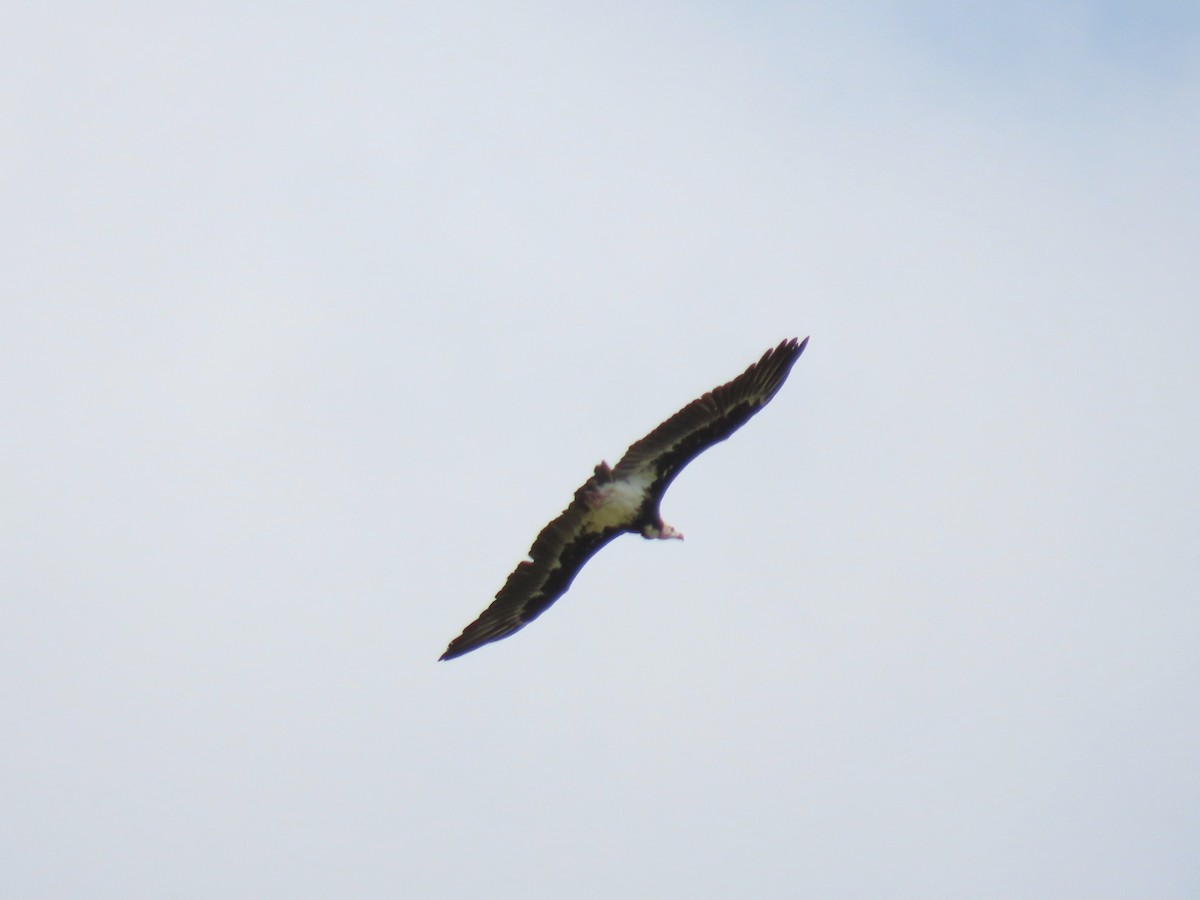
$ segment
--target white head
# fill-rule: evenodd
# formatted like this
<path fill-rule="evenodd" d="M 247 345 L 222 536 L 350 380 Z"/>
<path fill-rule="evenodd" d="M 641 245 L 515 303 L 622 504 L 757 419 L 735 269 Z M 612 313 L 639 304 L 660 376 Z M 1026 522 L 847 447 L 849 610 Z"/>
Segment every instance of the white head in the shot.
<path fill-rule="evenodd" d="M 642 531 L 643 537 L 650 539 L 657 539 L 661 540 L 670 539 L 675 539 L 684 540 L 684 535 L 672 526 L 660 520 L 659 523 L 645 526 Z"/>

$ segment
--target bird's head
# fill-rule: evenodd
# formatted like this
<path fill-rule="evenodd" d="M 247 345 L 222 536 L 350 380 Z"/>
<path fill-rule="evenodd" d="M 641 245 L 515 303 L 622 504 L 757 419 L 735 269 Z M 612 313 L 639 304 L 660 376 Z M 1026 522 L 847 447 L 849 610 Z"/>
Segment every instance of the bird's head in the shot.
<path fill-rule="evenodd" d="M 675 539 L 684 540 L 684 535 L 672 526 L 659 520 L 658 522 L 646 525 L 642 530 L 643 537 L 647 539 L 657 539 L 661 540 L 670 539 Z"/>

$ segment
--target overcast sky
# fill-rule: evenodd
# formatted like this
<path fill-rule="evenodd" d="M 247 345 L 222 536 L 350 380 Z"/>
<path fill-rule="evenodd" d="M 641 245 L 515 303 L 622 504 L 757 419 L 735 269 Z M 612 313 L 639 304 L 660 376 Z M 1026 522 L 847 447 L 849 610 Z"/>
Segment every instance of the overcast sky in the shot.
<path fill-rule="evenodd" d="M 1200 6 L 1140 2 L 606 3 L 11 4 L 0 17 L 0 395 L 4 424 L 0 453 L 0 895 L 16 898 L 511 897 L 534 898 L 1193 898 L 1200 895 L 1200 115 Z M 771 406 L 678 478 L 662 509 L 687 542 L 616 541 L 587 567 L 565 598 L 521 634 L 445 664 L 436 662 L 589 473 L 698 394 L 734 376 L 781 338 L 808 335 L 812 342 Z"/>

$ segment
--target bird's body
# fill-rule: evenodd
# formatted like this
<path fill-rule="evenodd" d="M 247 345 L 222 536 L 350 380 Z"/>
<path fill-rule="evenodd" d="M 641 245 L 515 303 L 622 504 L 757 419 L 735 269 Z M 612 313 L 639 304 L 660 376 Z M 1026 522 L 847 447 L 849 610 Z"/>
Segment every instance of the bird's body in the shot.
<path fill-rule="evenodd" d="M 729 436 L 770 401 L 807 345 L 807 337 L 802 343 L 793 338 L 772 349 L 736 379 L 698 398 L 630 447 L 614 468 L 603 462 L 577 491 L 571 504 L 536 537 L 527 559 L 519 563 L 492 604 L 449 645 L 441 660 L 453 659 L 487 643 L 509 636 L 537 617 L 565 592 L 588 559 L 621 533 L 637 533 L 648 539 L 683 539 L 683 535 L 662 520 L 659 508 L 663 493 L 680 470 L 704 450 Z"/>

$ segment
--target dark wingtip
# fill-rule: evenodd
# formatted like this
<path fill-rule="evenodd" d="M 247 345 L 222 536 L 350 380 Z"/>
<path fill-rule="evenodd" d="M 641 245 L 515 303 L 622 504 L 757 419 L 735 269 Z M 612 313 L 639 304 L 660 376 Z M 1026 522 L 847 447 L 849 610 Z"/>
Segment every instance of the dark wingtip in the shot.
<path fill-rule="evenodd" d="M 806 337 L 802 340 L 794 337 L 792 338 L 784 339 L 778 346 L 768 350 L 764 357 L 764 360 L 777 355 L 786 355 L 791 357 L 793 361 L 799 357 L 804 352 L 810 337 Z"/>
<path fill-rule="evenodd" d="M 764 366 L 768 360 L 776 359 L 789 370 L 794 363 L 803 353 L 809 341 L 809 337 L 805 337 L 802 341 L 794 337 L 782 341 L 777 347 L 768 350 L 759 364 Z"/>

